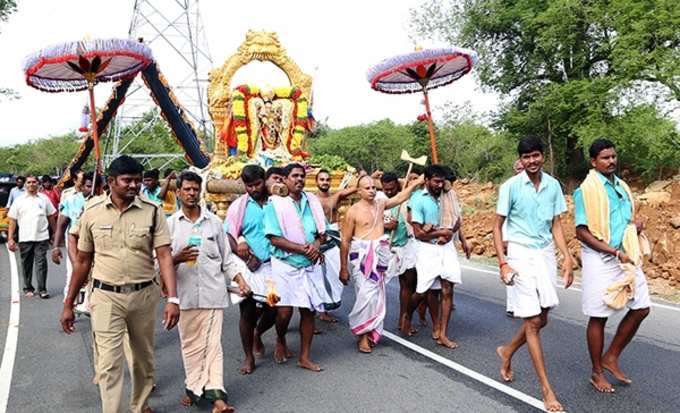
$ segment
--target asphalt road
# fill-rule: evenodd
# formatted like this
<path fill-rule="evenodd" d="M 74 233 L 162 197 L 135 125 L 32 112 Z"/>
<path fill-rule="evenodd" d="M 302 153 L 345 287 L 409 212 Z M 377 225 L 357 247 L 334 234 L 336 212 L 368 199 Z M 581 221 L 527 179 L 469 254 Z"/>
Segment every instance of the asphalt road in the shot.
<path fill-rule="evenodd" d="M 342 308 L 336 312 L 339 324 L 317 323 L 324 333 L 314 338 L 312 356 L 326 369 L 318 374 L 296 368 L 294 360 L 276 366 L 271 357 L 274 340 L 273 331 L 265 336 L 266 353 L 251 376 L 240 376 L 237 371 L 242 357 L 238 335 L 238 309 L 229 307 L 224 314 L 224 376 L 231 403 L 241 412 L 404 412 L 408 411 L 431 412 L 524 412 L 539 411 L 527 403 L 540 399 L 540 392 L 526 349 L 519 352 L 514 363 L 516 381 L 504 390 L 498 390 L 498 362 L 493 349 L 510 337 L 521 321 L 506 318 L 504 313 L 505 291 L 496 276 L 479 266 L 475 269 L 465 265 L 463 284 L 456 289 L 456 306 L 450 331 L 460 345 L 459 349 L 449 350 L 436 346 L 425 329 L 409 341 L 416 346 L 409 348 L 387 336 L 370 355 L 356 353 L 354 340 L 347 327 L 347 314 L 353 302 L 353 288 L 346 289 Z M 622 368 L 635 380 L 632 386 L 618 386 L 615 395 L 598 394 L 588 385 L 589 363 L 585 341 L 585 319 L 580 310 L 580 292 L 560 291 L 561 304 L 551 315 L 550 323 L 542 334 L 549 376 L 558 395 L 570 412 L 680 412 L 680 395 L 674 388 L 680 375 L 680 333 L 678 327 L 680 308 L 666 303 L 655 307 L 622 358 Z M 99 404 L 98 390 L 92 383 L 92 354 L 88 319 L 79 319 L 73 336 L 60 333 L 59 322 L 65 268 L 51 265 L 48 280 L 49 291 L 53 296 L 48 300 L 21 298 L 16 357 L 6 412 L 97 412 Z M 159 321 L 156 339 L 157 390 L 149 402 L 158 412 L 210 411 L 209 406 L 186 409 L 177 404 L 183 393 L 183 375 L 177 331 L 162 332 Z M 2 246 L 0 250 L 0 352 L 5 348 L 10 308 L 10 269 L 8 251 Z M 388 315 L 385 325 L 387 331 L 396 333 L 398 283 L 394 280 L 388 287 Z M 289 343 L 292 349 L 298 349 L 297 316 L 291 324 Z M 618 317 L 611 319 L 607 331 L 610 339 Z M 464 373 L 449 367 L 451 361 L 463 367 Z M 482 381 L 471 378 L 465 368 L 475 372 Z"/>

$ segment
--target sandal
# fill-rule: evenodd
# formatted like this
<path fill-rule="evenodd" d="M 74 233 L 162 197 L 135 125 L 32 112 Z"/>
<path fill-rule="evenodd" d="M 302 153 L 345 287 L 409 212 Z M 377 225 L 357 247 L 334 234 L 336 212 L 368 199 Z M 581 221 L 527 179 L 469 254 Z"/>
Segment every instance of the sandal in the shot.
<path fill-rule="evenodd" d="M 46 299 L 50 298 L 50 297 L 49 293 L 45 292 L 41 292 L 39 295 L 41 299 Z"/>

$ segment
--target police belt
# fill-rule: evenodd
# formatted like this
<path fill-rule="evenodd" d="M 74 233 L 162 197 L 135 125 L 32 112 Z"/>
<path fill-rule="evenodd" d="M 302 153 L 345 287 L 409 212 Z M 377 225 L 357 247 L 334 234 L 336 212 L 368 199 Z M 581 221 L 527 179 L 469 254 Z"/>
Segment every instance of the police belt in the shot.
<path fill-rule="evenodd" d="M 153 280 L 145 281 L 140 283 L 132 284 L 126 284 L 118 286 L 105 283 L 99 280 L 95 279 L 93 281 L 93 287 L 101 289 L 107 291 L 118 293 L 129 293 L 138 291 L 143 289 L 153 284 Z"/>

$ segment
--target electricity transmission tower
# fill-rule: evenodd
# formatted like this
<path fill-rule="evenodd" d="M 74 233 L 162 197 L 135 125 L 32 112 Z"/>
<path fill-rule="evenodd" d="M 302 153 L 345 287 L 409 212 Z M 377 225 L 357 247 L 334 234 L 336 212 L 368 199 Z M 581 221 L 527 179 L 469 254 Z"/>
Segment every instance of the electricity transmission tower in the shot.
<path fill-rule="evenodd" d="M 197 133 L 206 141 L 213 136 L 213 127 L 208 113 L 207 96 L 208 73 L 212 66 L 212 62 L 199 9 L 199 0 L 135 0 L 132 18 L 128 34 L 130 38 L 141 39 L 152 48 L 156 61 L 188 119 L 192 122 Z M 119 108 L 113 127 L 105 158 L 107 164 L 123 153 L 137 158 L 144 164 L 162 168 L 175 159 L 182 158 L 184 153 L 170 153 L 140 154 L 130 153 L 133 142 L 141 135 L 154 129 L 157 123 L 164 122 L 141 77 L 138 75 L 127 94 L 124 104 Z M 134 129 L 127 127 L 136 122 L 143 125 Z"/>

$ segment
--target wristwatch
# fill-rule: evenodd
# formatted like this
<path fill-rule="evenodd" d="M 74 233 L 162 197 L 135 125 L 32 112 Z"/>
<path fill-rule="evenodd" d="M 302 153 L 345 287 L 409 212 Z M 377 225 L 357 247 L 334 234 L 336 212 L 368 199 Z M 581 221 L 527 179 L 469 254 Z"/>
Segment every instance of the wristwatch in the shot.
<path fill-rule="evenodd" d="M 168 297 L 167 299 L 167 303 L 169 303 L 174 304 L 179 306 L 180 304 L 179 298 L 177 297 Z"/>

